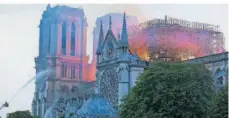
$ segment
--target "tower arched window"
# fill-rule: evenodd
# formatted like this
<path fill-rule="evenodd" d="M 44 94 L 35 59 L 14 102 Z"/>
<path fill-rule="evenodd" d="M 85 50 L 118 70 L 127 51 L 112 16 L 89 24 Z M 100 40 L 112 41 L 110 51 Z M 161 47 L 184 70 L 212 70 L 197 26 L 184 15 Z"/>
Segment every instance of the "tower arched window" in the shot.
<path fill-rule="evenodd" d="M 72 23 L 71 30 L 71 56 L 75 56 L 75 36 L 76 30 L 75 29 L 75 25 L 76 24 Z"/>
<path fill-rule="evenodd" d="M 69 90 L 67 86 L 66 85 L 62 85 L 60 89 L 61 95 L 62 98 L 64 98 L 60 101 L 63 103 L 66 101 L 69 95 Z M 64 100 L 63 101 L 63 99 L 64 99 Z"/>
<path fill-rule="evenodd" d="M 80 69 L 79 64 L 76 64 L 75 67 L 76 67 L 75 76 L 76 79 L 79 79 L 79 74 L 80 70 L 79 72 Z"/>
<path fill-rule="evenodd" d="M 224 80 L 223 76 L 219 75 L 221 74 L 221 69 L 219 68 L 218 67 L 215 73 L 215 76 L 218 77 L 214 79 L 216 79 L 216 83 L 222 85 Z"/>
<path fill-rule="evenodd" d="M 215 74 L 217 74 L 222 70 L 219 68 L 217 68 L 215 72 Z"/>
<path fill-rule="evenodd" d="M 66 35 L 67 31 L 66 33 L 67 27 L 67 25 L 65 21 L 62 26 L 62 54 L 65 55 L 66 55 Z"/>
<path fill-rule="evenodd" d="M 75 79 L 76 77 L 76 65 L 71 65 L 71 79 Z"/>
<path fill-rule="evenodd" d="M 64 77 L 64 64 L 62 64 L 61 67 L 61 77 Z"/>
<path fill-rule="evenodd" d="M 72 93 L 77 93 L 78 92 L 78 88 L 75 86 L 73 86 L 71 90 Z"/>
<path fill-rule="evenodd" d="M 67 66 L 64 62 L 61 66 L 61 77 L 64 78 L 67 76 Z"/>
<path fill-rule="evenodd" d="M 51 51 L 51 26 L 49 26 L 49 32 L 48 45 L 48 52 L 50 55 Z"/>

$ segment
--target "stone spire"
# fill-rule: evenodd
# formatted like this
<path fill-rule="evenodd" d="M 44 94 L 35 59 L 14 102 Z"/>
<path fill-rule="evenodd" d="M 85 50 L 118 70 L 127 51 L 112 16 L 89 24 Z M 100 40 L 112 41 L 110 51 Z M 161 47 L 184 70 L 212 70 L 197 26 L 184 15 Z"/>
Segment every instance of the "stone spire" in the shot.
<path fill-rule="evenodd" d="M 167 22 L 167 15 L 166 14 L 164 19 L 166 24 Z"/>
<path fill-rule="evenodd" d="M 112 23 L 111 16 L 109 16 L 109 30 L 112 30 Z"/>
<path fill-rule="evenodd" d="M 46 7 L 46 10 L 49 10 L 51 7 L 49 3 Z"/>
<path fill-rule="evenodd" d="M 102 43 L 104 39 L 103 31 L 103 27 L 102 20 L 100 22 L 100 27 L 99 40 L 99 45 L 102 44 Z"/>
<path fill-rule="evenodd" d="M 123 46 L 128 47 L 129 47 L 128 40 L 128 36 L 126 22 L 126 15 L 124 11 L 124 15 L 122 29 L 121 40 L 123 44 Z"/>
<path fill-rule="evenodd" d="M 119 32 L 118 35 L 118 40 L 120 40 L 121 36 Z"/>
<path fill-rule="evenodd" d="M 100 53 L 100 49 L 103 41 L 104 39 L 103 30 L 102 19 L 100 23 L 100 28 L 99 39 L 97 49 L 96 54 L 99 54 Z"/>

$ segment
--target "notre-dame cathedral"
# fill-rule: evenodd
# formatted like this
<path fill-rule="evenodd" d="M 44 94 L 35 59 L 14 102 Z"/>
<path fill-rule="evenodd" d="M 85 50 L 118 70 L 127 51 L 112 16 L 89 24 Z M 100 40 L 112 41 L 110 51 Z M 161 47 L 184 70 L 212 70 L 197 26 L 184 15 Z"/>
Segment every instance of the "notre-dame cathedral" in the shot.
<path fill-rule="evenodd" d="M 68 114 L 73 108 L 75 113 L 78 111 L 83 113 L 88 111 L 83 110 L 85 100 L 91 100 L 95 92 L 94 88 L 98 88 L 98 93 L 102 98 L 98 96 L 94 98 L 105 99 L 101 102 L 108 102 L 108 103 L 113 111 L 115 113 L 113 108 L 117 108 L 120 100 L 124 95 L 128 94 L 129 90 L 133 86 L 138 75 L 143 72 L 146 63 L 139 58 L 137 54 L 131 54 L 129 49 L 127 27 L 125 14 L 124 13 L 122 29 L 120 37 L 116 38 L 112 30 L 112 17 L 109 18 L 109 28 L 105 34 L 104 31 L 102 21 L 100 26 L 99 40 L 97 45 L 96 56 L 94 63 L 88 64 L 89 57 L 86 55 L 87 31 L 87 21 L 83 9 L 79 8 L 72 8 L 65 6 L 58 6 L 52 7 L 48 5 L 42 16 L 39 27 L 40 28 L 39 47 L 39 55 L 35 58 L 36 70 L 36 75 L 48 69 L 53 71 L 40 79 L 37 77 L 35 84 L 36 88 L 32 105 L 32 113 L 36 116 L 52 118 L 60 117 L 62 113 Z M 96 63 L 96 74 L 93 68 Z M 103 109 L 107 110 L 107 105 Z M 121 19 L 119 23 L 122 23 Z M 96 79 L 98 81 L 92 81 Z M 86 85 L 89 88 L 85 88 Z M 106 112 L 111 112 L 111 110 Z"/>
<path fill-rule="evenodd" d="M 87 33 L 87 21 L 83 9 L 79 8 L 73 8 L 65 6 L 56 6 L 52 7 L 48 5 L 42 15 L 39 27 L 39 54 L 35 59 L 36 75 L 49 69 L 52 69 L 51 73 L 47 73 L 44 78 L 36 78 L 34 98 L 32 104 L 32 112 L 34 116 L 38 116 L 46 118 L 58 118 L 64 114 L 66 118 L 70 118 L 73 112 L 78 117 L 100 117 L 97 115 L 102 114 L 108 117 L 116 118 L 117 114 L 117 108 L 123 96 L 129 93 L 130 89 L 134 86 L 137 78 L 144 70 L 147 66 L 147 62 L 141 60 L 137 53 L 131 53 L 130 49 L 128 31 L 128 21 L 125 14 L 123 15 L 123 19 L 119 21 L 122 25 L 121 29 L 117 31 L 113 31 L 112 19 L 111 15 L 105 22 L 109 22 L 108 29 L 104 29 L 102 19 L 100 22 L 99 30 L 96 34 L 98 37 L 93 51 L 95 55 L 91 64 L 88 63 L 90 57 L 86 55 Z M 228 64 L 228 53 L 226 52 L 221 54 L 211 55 L 204 57 L 188 60 L 186 62 L 199 63 L 205 63 L 206 67 L 213 72 L 215 88 L 221 88 L 227 83 L 228 77 L 228 69 L 226 65 Z"/>

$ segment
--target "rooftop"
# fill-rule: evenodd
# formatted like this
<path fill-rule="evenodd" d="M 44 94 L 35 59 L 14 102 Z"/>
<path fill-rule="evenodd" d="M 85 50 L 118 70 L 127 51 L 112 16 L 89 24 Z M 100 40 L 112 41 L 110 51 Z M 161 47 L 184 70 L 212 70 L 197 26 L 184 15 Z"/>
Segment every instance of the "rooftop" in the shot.
<path fill-rule="evenodd" d="M 94 95 L 86 101 L 80 109 L 79 109 L 77 114 L 81 116 L 104 116 L 113 117 L 117 115 L 117 112 L 112 106 L 102 95 L 96 94 Z"/>

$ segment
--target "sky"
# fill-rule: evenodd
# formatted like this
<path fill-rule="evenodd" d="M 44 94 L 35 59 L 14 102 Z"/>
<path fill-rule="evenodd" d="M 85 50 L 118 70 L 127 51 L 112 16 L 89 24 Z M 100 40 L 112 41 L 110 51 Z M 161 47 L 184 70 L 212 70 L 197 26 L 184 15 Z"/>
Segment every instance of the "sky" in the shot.
<path fill-rule="evenodd" d="M 35 75 L 35 71 L 34 66 L 35 66 L 34 59 L 38 54 L 38 49 L 39 31 L 38 27 L 42 14 L 46 7 L 46 4 L 40 4 L 35 5 L 0 5 L 0 74 L 0 105 L 12 98 L 17 91 Z M 166 15 L 173 17 L 190 21 L 194 21 L 211 24 L 219 25 L 221 30 L 224 34 L 226 41 L 226 48 L 228 51 L 228 5 L 218 4 L 162 4 L 140 5 L 92 5 L 94 4 L 81 5 L 71 4 L 70 7 L 77 7 L 82 6 L 85 12 L 87 18 L 88 24 L 88 34 L 87 54 L 92 56 L 92 45 L 93 41 L 92 37 L 92 33 L 97 17 L 102 16 L 108 13 L 114 12 L 118 12 L 123 13 L 125 10 L 128 15 L 132 15 L 137 16 L 139 22 L 141 22 L 155 18 L 162 18 Z M 34 92 L 34 80 L 9 103 L 9 108 L 2 109 L 0 112 L 0 116 L 5 117 L 6 113 L 12 112 L 18 110 L 31 110 L 31 103 L 33 98 Z"/>

